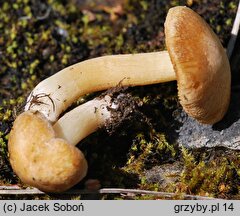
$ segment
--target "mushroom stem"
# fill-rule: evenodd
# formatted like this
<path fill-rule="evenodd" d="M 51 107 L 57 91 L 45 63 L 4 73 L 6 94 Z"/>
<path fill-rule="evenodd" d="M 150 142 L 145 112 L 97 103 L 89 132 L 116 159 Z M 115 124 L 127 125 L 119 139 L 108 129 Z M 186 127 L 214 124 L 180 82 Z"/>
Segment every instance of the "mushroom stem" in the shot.
<path fill-rule="evenodd" d="M 53 126 L 55 133 L 56 137 L 61 138 L 65 140 L 70 144 L 75 145 L 83 139 L 101 127 L 105 124 L 107 120 L 111 119 L 111 109 L 118 106 L 111 103 L 111 96 L 106 96 L 101 99 L 94 99 L 83 104 L 70 111 L 60 118 Z"/>
<path fill-rule="evenodd" d="M 124 86 L 132 86 L 152 84 L 176 80 L 176 76 L 168 53 L 167 51 L 158 52 L 139 54 L 128 54 L 108 56 L 99 57 L 81 62 L 68 67 L 60 71 L 54 75 L 44 80 L 37 85 L 30 95 L 24 110 L 37 110 L 44 114 L 48 120 L 55 122 L 60 114 L 61 113 L 82 95 L 93 92 L 108 89 L 115 86 L 120 82 Z M 38 100 L 35 104 L 33 99 Z"/>

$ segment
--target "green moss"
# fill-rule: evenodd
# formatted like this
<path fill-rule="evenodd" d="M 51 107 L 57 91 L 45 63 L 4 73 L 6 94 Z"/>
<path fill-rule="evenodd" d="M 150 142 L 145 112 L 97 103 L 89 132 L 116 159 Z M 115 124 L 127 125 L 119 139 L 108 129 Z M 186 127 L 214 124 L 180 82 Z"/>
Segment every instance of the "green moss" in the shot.
<path fill-rule="evenodd" d="M 134 140 L 134 141 L 128 154 L 127 166 L 123 168 L 125 171 L 130 172 L 134 172 L 138 174 L 142 174 L 143 170 L 150 166 L 150 165 L 155 164 L 158 162 L 163 162 L 165 157 L 170 158 L 170 157 L 174 158 L 175 155 L 176 157 L 176 151 L 173 146 L 174 145 L 169 145 L 164 134 L 153 132 L 152 131 L 151 138 L 147 140 L 143 134 L 138 134 Z"/>
<path fill-rule="evenodd" d="M 182 153 L 183 153 L 184 167 L 178 187 L 179 191 L 192 194 L 204 195 L 216 197 L 227 198 L 235 193 L 235 195 L 239 193 L 239 188 L 238 186 L 240 182 L 239 167 L 240 169 L 239 154 L 237 153 L 231 152 L 231 154 L 226 154 L 221 157 L 216 157 L 211 160 L 208 160 L 208 155 L 203 152 L 199 154 L 194 156 L 194 154 L 189 152 L 183 148 Z"/>

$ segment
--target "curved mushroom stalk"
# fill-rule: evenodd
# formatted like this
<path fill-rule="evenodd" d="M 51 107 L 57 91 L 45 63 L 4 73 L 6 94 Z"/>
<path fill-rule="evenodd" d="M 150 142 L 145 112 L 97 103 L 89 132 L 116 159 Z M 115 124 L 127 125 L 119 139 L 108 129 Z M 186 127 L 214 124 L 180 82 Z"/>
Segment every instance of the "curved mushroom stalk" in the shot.
<path fill-rule="evenodd" d="M 114 107 L 111 101 L 111 96 L 106 96 L 101 99 L 95 99 L 87 102 L 83 104 L 68 112 L 57 121 L 53 126 L 55 132 L 57 137 L 64 137 L 70 144 L 75 145 L 83 139 L 104 125 L 106 121 L 112 118 L 111 112 L 109 109 Z"/>
<path fill-rule="evenodd" d="M 131 54 L 108 56 L 99 57 L 81 62 L 68 67 L 62 70 L 54 75 L 39 83 L 30 94 L 28 101 L 25 107 L 25 110 L 36 110 L 42 112 L 50 121 L 55 122 L 60 114 L 75 101 L 81 96 L 93 92 L 108 89 L 116 86 L 120 83 L 125 86 L 131 86 L 151 84 L 175 80 L 176 76 L 171 63 L 170 58 L 167 51 L 162 52 L 139 54 Z"/>
<path fill-rule="evenodd" d="M 87 163 L 82 152 L 74 146 L 69 144 L 66 140 L 56 137 L 55 131 L 49 122 L 41 113 L 37 112 L 28 111 L 19 115 L 15 121 L 10 134 L 8 145 L 10 161 L 12 167 L 15 172 L 23 182 L 30 185 L 38 188 L 43 191 L 50 192 L 60 192 L 70 188 L 81 180 L 87 174 Z"/>
<path fill-rule="evenodd" d="M 36 110 L 42 112 L 50 121 L 55 122 L 62 111 L 63 111 L 82 95 L 92 92 L 107 89 L 116 86 L 122 79 L 122 85 L 132 86 L 158 83 L 175 80 L 177 77 L 180 102 L 187 113 L 202 123 L 213 124 L 222 119 L 228 108 L 230 97 L 230 68 L 227 56 L 218 38 L 203 19 L 189 8 L 177 6 L 169 10 L 165 23 L 166 43 L 168 51 L 141 54 L 106 56 L 84 61 L 66 68 L 38 84 L 29 97 L 25 110 Z"/>
<path fill-rule="evenodd" d="M 18 116 L 14 123 L 13 127 L 10 134 L 8 146 L 9 150 L 10 162 L 14 171 L 23 182 L 47 192 L 59 192 L 67 190 L 80 181 L 87 174 L 87 163 L 84 156 L 81 151 L 74 146 L 87 136 L 106 124 L 113 122 L 114 111 L 118 112 L 118 103 L 113 102 L 111 96 L 106 96 L 100 99 L 95 99 L 83 104 L 68 112 L 53 125 L 39 112 L 27 111 Z"/>

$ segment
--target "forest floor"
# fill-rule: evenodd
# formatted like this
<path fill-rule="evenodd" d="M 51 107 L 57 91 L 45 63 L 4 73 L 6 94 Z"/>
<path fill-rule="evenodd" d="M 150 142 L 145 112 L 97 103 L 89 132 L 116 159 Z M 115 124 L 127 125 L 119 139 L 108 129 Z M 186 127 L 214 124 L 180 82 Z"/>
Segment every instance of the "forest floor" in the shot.
<path fill-rule="evenodd" d="M 238 4 L 238 0 L 179 0 L 78 0 L 45 0 L 41 1 L 25 0 L 0 1 L 0 148 L 0 185 L 16 185 L 27 188 L 13 172 L 9 163 L 7 146 L 8 136 L 14 120 L 18 114 L 22 112 L 27 96 L 37 83 L 64 68 L 77 62 L 96 57 L 111 54 L 148 52 L 165 49 L 164 29 L 164 21 L 169 8 L 179 5 L 185 5 L 190 7 L 202 16 L 216 32 L 225 48 L 230 38 L 230 34 Z M 89 171 L 85 179 L 73 188 L 80 189 L 86 187 L 85 182 L 89 179 L 97 179 L 100 183 L 102 188 L 126 188 L 168 192 L 176 194 L 186 194 L 228 199 L 240 199 L 240 155 L 239 151 L 221 147 L 188 149 L 178 145 L 176 138 L 177 125 L 172 125 L 173 112 L 180 107 L 178 100 L 176 82 L 140 87 L 129 88 L 125 90 L 144 103 L 140 109 L 141 114 L 125 121 L 110 134 L 103 128 L 82 141 L 78 146 L 86 156 L 89 166 Z M 106 194 L 99 199 L 158 199 L 156 195 L 146 195 L 126 196 Z M 76 104 L 84 103 L 102 92 L 83 96 Z M 31 199 L 47 198 L 54 199 L 53 195 L 31 196 Z"/>

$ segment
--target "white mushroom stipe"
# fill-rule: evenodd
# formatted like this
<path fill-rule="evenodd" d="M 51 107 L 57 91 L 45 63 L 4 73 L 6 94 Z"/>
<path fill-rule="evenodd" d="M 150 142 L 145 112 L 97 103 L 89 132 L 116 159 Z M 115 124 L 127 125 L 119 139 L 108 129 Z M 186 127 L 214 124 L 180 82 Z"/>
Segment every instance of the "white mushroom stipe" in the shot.
<path fill-rule="evenodd" d="M 176 76 L 167 51 L 139 54 L 131 54 L 108 56 L 99 57 L 81 62 L 66 68 L 39 83 L 33 90 L 29 96 L 24 111 L 31 110 L 39 111 L 45 115 L 48 120 L 55 122 L 60 114 L 70 106 L 75 101 L 81 96 L 93 92 L 108 89 L 117 86 L 121 81 L 121 85 L 126 86 L 137 86 L 164 82 L 176 80 Z M 38 103 L 34 103 L 33 99 L 38 100 Z"/>
<path fill-rule="evenodd" d="M 81 140 L 89 135 L 105 124 L 106 122 L 111 120 L 111 109 L 117 109 L 118 105 L 111 103 L 111 97 L 108 95 L 101 99 L 95 99 L 87 102 L 79 106 L 72 110 L 67 113 L 56 122 L 53 126 L 54 132 L 55 130 L 56 137 L 60 137 L 65 139 L 69 144 L 75 145 L 81 141 Z"/>

